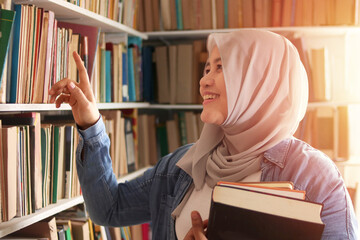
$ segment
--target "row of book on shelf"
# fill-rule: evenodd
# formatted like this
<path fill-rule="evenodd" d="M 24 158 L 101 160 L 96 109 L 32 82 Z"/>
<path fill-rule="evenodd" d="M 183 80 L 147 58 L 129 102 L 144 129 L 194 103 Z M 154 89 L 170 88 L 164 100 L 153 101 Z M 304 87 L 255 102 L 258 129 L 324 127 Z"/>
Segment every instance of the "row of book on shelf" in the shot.
<path fill-rule="evenodd" d="M 84 209 L 83 205 L 79 205 L 59 213 L 54 216 L 41 220 L 15 232 L 5 237 L 4 239 L 23 240 L 28 239 L 37 240 L 76 240 L 80 239 L 87 240 L 94 240 L 98 239 L 109 240 L 129 240 L 133 239 L 140 240 L 146 240 L 151 239 L 151 230 L 150 223 L 144 223 L 142 224 L 124 227 L 108 227 L 95 224 L 89 217 L 86 212 L 86 208 Z"/>
<path fill-rule="evenodd" d="M 1 202 L 0 206 L 1 210 L 1 216 L 0 220 L 5 221 L 11 220 L 15 216 L 20 217 L 33 213 L 38 209 L 45 207 L 52 203 L 56 203 L 59 199 L 70 198 L 80 195 L 80 187 L 78 182 L 75 164 L 75 152 L 78 139 L 78 135 L 73 124 L 41 123 L 40 113 L 25 113 L 14 115 L 1 115 L 2 131 L 1 145 L 2 149 L 0 166 L 1 182 Z"/>
<path fill-rule="evenodd" d="M 72 56 L 72 52 L 77 51 L 82 58 L 87 69 L 97 102 L 143 101 L 142 90 L 141 51 L 141 38 L 116 35 L 112 42 L 105 42 L 105 35 L 100 33 L 97 27 L 69 23 L 58 21 L 53 11 L 46 11 L 33 5 L 14 5 L 14 11 L 0 9 L 3 17 L 7 16 L 8 20 L 1 20 L 2 26 L 8 26 L 2 30 L 1 49 L 0 56 L 1 75 L 0 102 L 5 103 L 48 103 L 48 91 L 52 85 L 64 78 L 69 78 L 73 80 L 78 80 L 76 65 Z"/>
<path fill-rule="evenodd" d="M 60 120 L 57 115 L 53 116 L 49 115 L 43 116 L 39 113 L 30 112 L 19 114 L 6 114 L 0 115 L 2 124 L 1 131 L 1 149 L 0 174 L 1 178 L 0 195 L 0 204 L 1 216 L 0 221 L 7 221 L 16 216 L 20 217 L 33 213 L 37 210 L 57 202 L 61 199 L 67 199 L 79 196 L 81 192 L 76 171 L 76 152 L 79 136 L 71 116 L 63 116 Z M 192 111 L 178 111 L 165 120 L 161 119 L 153 114 L 139 114 L 137 109 L 126 109 L 124 110 L 102 110 L 101 112 L 107 133 L 111 141 L 110 152 L 114 174 L 118 178 L 141 168 L 156 164 L 159 158 L 173 151 L 182 145 L 195 142 L 199 137 L 203 125 L 200 119 L 200 114 Z"/>
<path fill-rule="evenodd" d="M 353 159 L 360 156 L 360 152 L 357 144 L 359 141 L 360 129 L 356 122 L 360 117 L 360 104 L 347 104 L 349 105 L 337 106 L 325 106 L 307 109 L 308 110 L 304 118 L 301 122 L 294 136 L 308 143 L 312 146 L 324 152 L 331 158 L 335 160 L 341 161 Z"/>
<path fill-rule="evenodd" d="M 116 0 L 66 0 L 69 2 L 105 17 L 133 28 L 136 28 L 136 24 L 139 22 L 139 18 L 144 18 L 137 10 L 139 6 L 138 0 L 135 1 L 131 0 L 120 0 L 122 1 Z M 141 13 L 144 10 L 140 10 Z"/>
<path fill-rule="evenodd" d="M 358 0 L 270 0 L 159 0 L 137 0 L 138 8 L 134 10 L 140 15 L 144 15 L 143 22 L 141 18 L 135 19 L 139 22 L 134 26 L 141 31 L 182 30 L 214 29 L 235 28 L 300 26 L 358 25 Z"/>
<path fill-rule="evenodd" d="M 0 174 L 1 178 L 0 195 L 0 221 L 7 221 L 15 217 L 20 217 L 33 213 L 37 210 L 57 202 L 61 199 L 69 199 L 80 195 L 81 191 L 76 170 L 76 150 L 79 136 L 73 120 L 54 120 L 54 117 L 46 116 L 41 120 L 40 113 L 29 113 L 0 115 L 2 124 L 1 131 L 1 149 Z M 135 170 L 138 164 L 135 148 L 135 119 L 121 115 L 120 111 L 114 112 L 103 112 L 104 121 L 111 140 L 110 154 L 113 160 L 114 174 L 119 177 Z"/>

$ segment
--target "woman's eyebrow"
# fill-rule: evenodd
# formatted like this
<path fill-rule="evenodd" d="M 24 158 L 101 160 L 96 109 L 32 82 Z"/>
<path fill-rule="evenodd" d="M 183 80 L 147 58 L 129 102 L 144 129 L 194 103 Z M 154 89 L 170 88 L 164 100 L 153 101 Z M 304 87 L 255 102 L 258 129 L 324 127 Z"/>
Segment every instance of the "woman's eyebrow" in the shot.
<path fill-rule="evenodd" d="M 221 61 L 221 57 L 216 58 L 213 62 L 213 63 L 217 63 L 217 62 Z M 208 60 L 205 65 L 205 67 L 209 66 L 210 64 L 210 63 Z"/>

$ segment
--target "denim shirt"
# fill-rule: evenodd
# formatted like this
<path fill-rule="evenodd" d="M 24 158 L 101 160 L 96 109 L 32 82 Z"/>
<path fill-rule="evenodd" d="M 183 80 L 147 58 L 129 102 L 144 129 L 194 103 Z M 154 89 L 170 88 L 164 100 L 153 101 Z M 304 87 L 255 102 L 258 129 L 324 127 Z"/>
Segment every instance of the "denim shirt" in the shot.
<path fill-rule="evenodd" d="M 108 226 L 127 226 L 151 221 L 153 239 L 176 239 L 175 220 L 170 215 L 181 201 L 188 189 L 192 183 L 192 177 L 175 165 L 192 145 L 187 145 L 160 159 L 156 165 L 145 172 L 142 176 L 127 182 L 118 184 L 112 169 L 111 159 L 109 153 L 110 141 L 106 133 L 101 117 L 96 124 L 84 131 L 79 130 L 80 138 L 77 150 L 77 170 L 85 203 L 91 218 L 97 224 Z M 322 203 L 323 207 L 321 218 L 325 225 L 322 239 L 357 239 L 358 227 L 353 207 L 344 182 L 334 163 L 326 155 L 303 142 L 294 138 L 288 138 L 264 153 L 261 165 L 262 174 L 261 181 L 290 181 L 294 183 L 294 189 L 306 190 L 306 200 Z"/>

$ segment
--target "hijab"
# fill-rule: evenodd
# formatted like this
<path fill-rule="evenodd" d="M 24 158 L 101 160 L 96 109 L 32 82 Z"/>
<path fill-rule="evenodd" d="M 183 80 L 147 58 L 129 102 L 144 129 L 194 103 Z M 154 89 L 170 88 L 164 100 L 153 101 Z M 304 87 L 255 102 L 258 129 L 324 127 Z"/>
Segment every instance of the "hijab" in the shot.
<path fill-rule="evenodd" d="M 205 123 L 199 139 L 179 161 L 177 165 L 190 175 L 194 179 L 195 189 L 199 190 L 205 182 L 211 187 L 215 186 L 218 181 L 240 181 L 245 177 L 260 170 L 260 163 L 264 152 L 275 146 L 283 140 L 292 136 L 297 128 L 306 111 L 308 99 L 308 82 L 306 72 L 295 47 L 283 36 L 264 30 L 250 30 L 244 29 L 228 33 L 214 33 L 209 35 L 207 42 L 207 48 L 209 55 L 216 44 L 219 49 L 226 88 L 228 115 L 224 122 L 220 125 Z M 236 150 L 236 154 L 231 155 L 228 150 L 229 145 Z"/>

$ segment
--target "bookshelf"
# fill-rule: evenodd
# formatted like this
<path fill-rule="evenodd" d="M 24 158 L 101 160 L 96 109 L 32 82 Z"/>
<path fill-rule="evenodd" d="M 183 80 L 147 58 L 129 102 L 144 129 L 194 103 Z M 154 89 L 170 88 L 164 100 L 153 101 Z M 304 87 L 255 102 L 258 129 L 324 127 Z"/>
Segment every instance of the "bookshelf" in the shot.
<path fill-rule="evenodd" d="M 14 4 L 30 4 L 49 10 L 54 11 L 57 18 L 62 21 L 80 24 L 95 26 L 100 28 L 102 32 L 111 33 L 128 33 L 129 35 L 141 37 L 143 39 L 147 39 L 147 35 L 122 24 L 90 11 L 86 9 L 80 7 L 68 2 L 61 0 L 14 0 Z"/>
<path fill-rule="evenodd" d="M 62 0 L 13 0 L 17 4 L 32 4 L 45 9 L 54 11 L 56 18 L 62 21 L 99 27 L 102 32 L 114 34 L 121 34 L 125 33 L 131 36 L 136 36 L 149 41 L 158 40 L 166 42 L 181 40 L 204 39 L 211 33 L 216 32 L 220 33 L 234 31 L 239 29 L 213 29 L 199 30 L 167 31 L 141 32 L 122 24 Z M 0 238 L 20 229 L 74 206 L 83 203 L 82 196 L 71 199 L 61 199 L 58 204 L 53 204 L 40 210 L 33 214 L 19 218 L 15 218 L 7 222 L 0 223 Z M 360 28 L 356 26 L 313 26 L 308 27 L 270 27 L 261 29 L 282 33 L 295 33 L 299 36 L 344 37 L 348 34 L 356 33 L 360 33 Z M 160 110 L 168 111 L 177 110 L 201 110 L 203 105 L 195 104 L 152 104 L 144 102 L 128 102 L 124 103 L 97 103 L 99 110 L 133 109 Z M 10 112 L 41 112 L 45 114 L 55 111 L 68 113 L 71 109 L 66 103 L 57 109 L 54 104 L 0 104 L 0 114 Z M 349 104 L 360 104 L 360 101 L 329 101 L 325 102 L 310 102 L 308 108 L 329 107 L 336 108 L 339 106 L 345 106 Z M 142 174 L 148 168 L 144 168 L 119 179 L 120 182 L 134 178 Z M 358 167 L 358 162 L 356 161 L 346 166 L 354 166 Z"/>
<path fill-rule="evenodd" d="M 359 27 L 353 26 L 308 26 L 300 27 L 293 26 L 295 27 L 277 27 L 255 28 L 257 29 L 261 29 L 276 32 L 295 32 L 301 34 L 319 35 L 321 36 L 325 35 L 332 36 L 337 36 L 346 34 L 352 32 L 356 32 L 360 31 Z M 205 38 L 211 33 L 224 33 L 239 30 L 238 28 L 229 29 L 217 29 L 195 30 L 169 31 L 165 31 L 145 32 L 147 35 L 149 40 L 163 39 L 167 40 L 186 39 L 192 39 Z M 240 28 L 245 30 L 246 28 Z M 248 30 L 252 28 L 247 28 Z"/>
<path fill-rule="evenodd" d="M 147 35 L 134 29 L 122 24 L 62 0 L 14 0 L 13 4 L 31 4 L 38 7 L 53 11 L 57 20 L 79 24 L 94 26 L 98 27 L 101 32 L 111 34 L 112 38 L 128 36 L 135 36 L 143 39 L 147 39 Z M 0 238 L 4 237 L 21 229 L 75 206 L 84 203 L 83 197 L 79 196 L 68 199 L 60 199 L 55 203 L 39 209 L 33 213 L 25 216 L 12 218 L 11 220 L 0 223 Z M 0 104 L 0 114 L 13 113 L 40 112 L 42 116 L 45 115 L 71 114 L 71 107 L 64 103 L 60 108 L 56 108 L 54 104 Z M 97 103 L 98 110 L 117 110 L 147 108 L 151 105 L 146 102 L 123 102 L 119 103 Z M 143 174 L 149 167 L 145 167 L 123 176 L 118 179 L 118 183 L 131 180 Z"/>
<path fill-rule="evenodd" d="M 40 111 L 44 112 L 49 111 L 70 111 L 71 109 L 69 105 L 65 104 L 63 104 L 60 108 L 56 108 L 55 104 L 0 104 L 0 112 L 4 113 L 5 112 L 29 112 L 33 111 L 37 112 Z M 146 108 L 150 106 L 150 104 L 148 103 L 128 102 L 130 103 L 98 103 L 97 106 L 100 110 L 125 109 L 142 108 Z"/>
<path fill-rule="evenodd" d="M 0 238 L 5 236 L 25 227 L 54 215 L 60 212 L 82 203 L 84 203 L 83 197 L 79 196 L 71 199 L 63 199 L 59 200 L 57 204 L 52 204 L 46 207 L 39 210 L 35 213 L 19 218 L 14 218 L 11 220 L 6 222 L 0 223 Z M 118 179 L 119 183 L 131 180 L 137 177 L 142 175 L 148 168 L 143 168 L 136 171 L 137 172 L 130 173 Z"/>

